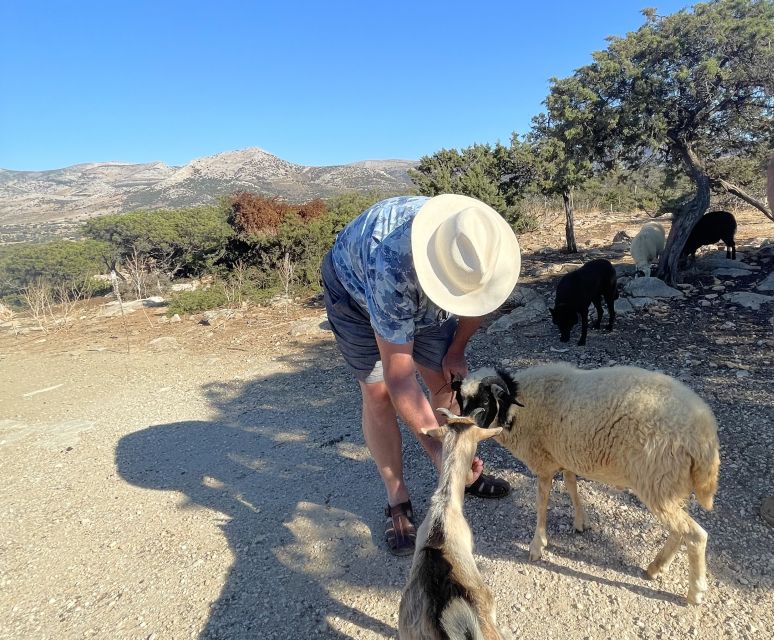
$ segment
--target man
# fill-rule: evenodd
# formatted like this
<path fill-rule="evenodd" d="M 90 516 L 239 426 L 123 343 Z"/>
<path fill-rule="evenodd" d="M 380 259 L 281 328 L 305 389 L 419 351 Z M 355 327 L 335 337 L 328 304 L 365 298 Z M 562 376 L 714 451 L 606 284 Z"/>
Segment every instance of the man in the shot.
<path fill-rule="evenodd" d="M 432 198 L 414 196 L 391 198 L 375 204 L 346 226 L 323 261 L 322 272 L 328 317 L 343 357 L 359 382 L 362 395 L 362 425 L 365 439 L 385 487 L 388 500 L 386 534 L 388 548 L 395 556 L 412 554 L 416 532 L 408 489 L 404 483 L 401 438 L 396 416 L 400 416 L 418 439 L 438 470 L 441 466 L 441 443 L 421 435 L 421 429 L 436 427 L 440 420 L 436 407 L 452 407 L 451 377 L 467 373 L 464 352 L 468 341 L 480 325 L 483 316 L 501 306 L 516 285 L 520 267 L 519 244 L 509 225 L 496 211 L 476 199 L 446 193 Z M 502 498 L 511 490 L 506 481 L 482 474 L 483 462 L 476 457 L 469 476 L 467 492 L 481 497 Z M 416 376 L 417 370 L 431 393 L 428 401 Z"/>
<path fill-rule="evenodd" d="M 767 192 L 768 206 L 770 210 L 774 210 L 774 154 L 772 154 L 769 159 L 767 177 Z M 774 526 L 774 496 L 769 496 L 764 498 L 760 510 L 761 516 L 769 525 Z M 774 316 L 771 320 L 774 325 Z"/>

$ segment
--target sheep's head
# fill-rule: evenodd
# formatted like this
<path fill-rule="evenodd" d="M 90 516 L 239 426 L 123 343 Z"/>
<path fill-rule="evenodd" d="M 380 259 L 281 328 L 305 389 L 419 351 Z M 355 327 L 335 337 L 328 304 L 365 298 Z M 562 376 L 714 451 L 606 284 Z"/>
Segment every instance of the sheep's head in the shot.
<path fill-rule="evenodd" d="M 495 427 L 499 425 L 508 428 L 506 423 L 508 411 L 513 404 L 524 406 L 517 400 L 518 385 L 508 373 L 490 368 L 484 368 L 470 374 L 463 380 L 458 378 L 453 379 L 451 386 L 456 395 L 457 402 L 463 415 L 474 419 L 479 426 L 485 428 Z"/>
<path fill-rule="evenodd" d="M 554 324 L 558 326 L 560 330 L 560 342 L 568 342 L 570 338 L 570 333 L 572 329 L 578 322 L 578 312 L 566 303 L 559 303 L 553 308 L 549 309 Z"/>

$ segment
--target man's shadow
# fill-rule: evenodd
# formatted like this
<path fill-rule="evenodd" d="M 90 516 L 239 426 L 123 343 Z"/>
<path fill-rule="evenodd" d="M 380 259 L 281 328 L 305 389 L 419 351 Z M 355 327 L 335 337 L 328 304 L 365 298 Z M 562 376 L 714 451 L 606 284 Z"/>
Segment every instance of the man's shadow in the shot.
<path fill-rule="evenodd" d="M 405 580 L 411 562 L 395 562 L 380 546 L 384 495 L 375 469 L 364 447 L 359 422 L 359 395 L 356 384 L 345 374 L 314 369 L 321 360 L 317 352 L 293 373 L 280 373 L 259 380 L 209 384 L 203 391 L 217 413 L 212 420 L 179 422 L 151 426 L 121 438 L 116 451 L 117 468 L 122 478 L 136 486 L 163 491 L 179 491 L 185 495 L 190 506 L 216 510 L 225 516 L 222 529 L 235 558 L 218 600 L 212 605 L 202 638 L 271 637 L 351 637 L 357 627 L 392 638 L 395 628 L 367 613 L 373 590 L 398 593 Z M 328 366 L 338 364 L 331 357 Z"/>

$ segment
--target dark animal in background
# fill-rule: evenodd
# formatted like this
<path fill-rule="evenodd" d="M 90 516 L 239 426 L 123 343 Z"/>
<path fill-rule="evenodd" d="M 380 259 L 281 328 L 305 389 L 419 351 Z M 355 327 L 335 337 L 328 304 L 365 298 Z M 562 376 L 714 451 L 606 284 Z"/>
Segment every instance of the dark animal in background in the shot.
<path fill-rule="evenodd" d="M 614 300 L 618 298 L 616 271 L 611 263 L 604 259 L 596 259 L 585 264 L 580 268 L 565 275 L 560 279 L 557 288 L 554 308 L 550 309 L 553 321 L 560 329 L 562 342 L 569 341 L 571 331 L 580 317 L 582 325 L 581 336 L 578 345 L 582 346 L 586 344 L 589 305 L 593 303 L 597 311 L 597 320 L 593 327 L 599 330 L 603 314 L 602 301 L 603 297 L 608 307 L 609 319 L 607 330 L 612 330 L 615 316 Z"/>
<path fill-rule="evenodd" d="M 691 232 L 682 251 L 682 256 L 692 256 L 694 261 L 697 249 L 702 246 L 716 243 L 721 240 L 726 244 L 726 258 L 736 259 L 735 242 L 734 238 L 737 227 L 737 223 L 732 213 L 725 211 L 714 211 L 706 214 L 696 223 Z"/>

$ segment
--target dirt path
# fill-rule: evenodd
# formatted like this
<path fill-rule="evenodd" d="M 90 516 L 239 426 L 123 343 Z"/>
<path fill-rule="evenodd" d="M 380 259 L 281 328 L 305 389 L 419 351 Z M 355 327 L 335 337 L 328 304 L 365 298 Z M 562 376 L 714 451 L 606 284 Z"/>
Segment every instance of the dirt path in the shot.
<path fill-rule="evenodd" d="M 254 311 L 209 327 L 187 319 L 177 324 L 160 324 L 158 311 L 130 315 L 126 334 L 120 318 L 86 318 L 73 329 L 54 334 L 0 335 L 0 457 L 4 486 L 0 498 L 0 639 L 95 639 L 395 638 L 398 601 L 411 561 L 389 557 L 381 545 L 383 493 L 359 430 L 359 396 L 327 332 L 317 329 L 321 311 L 311 307 Z M 713 513 L 690 509 L 708 533 L 709 592 L 703 608 L 684 606 L 688 567 L 684 551 L 664 578 L 650 583 L 640 573 L 662 543 L 665 532 L 634 497 L 590 482 L 580 482 L 593 530 L 582 535 L 572 534 L 570 501 L 557 480 L 551 499 L 547 559 L 533 565 L 525 560 L 534 522 L 535 481 L 519 462 L 492 442 L 481 447 L 488 468 L 506 477 L 515 489 L 505 501 L 466 501 L 479 565 L 496 596 L 500 623 L 515 636 L 554 638 L 774 638 L 774 532 L 756 513 L 763 495 L 774 494 L 774 341 L 769 310 L 751 311 L 722 305 L 700 308 L 699 295 L 621 317 L 613 334 L 590 332 L 587 348 L 560 344 L 547 321 L 508 334 L 476 335 L 469 351 L 472 366 L 496 363 L 516 367 L 560 358 L 586 367 L 625 363 L 657 368 L 683 379 L 712 405 L 719 420 L 722 450 L 721 486 Z M 553 267 L 567 258 L 534 251 L 559 239 L 545 232 L 524 238 L 524 282 L 548 296 L 554 285 Z M 423 515 L 436 478 L 415 441 L 406 437 L 407 475 L 416 508 Z M 619 219 L 605 227 L 579 225 L 579 246 L 587 239 L 604 254 L 615 230 L 636 227 L 638 220 Z M 746 226 L 747 238 L 771 236 L 771 227 L 756 221 Z M 753 278 L 727 285 L 745 290 L 754 286 Z"/>

